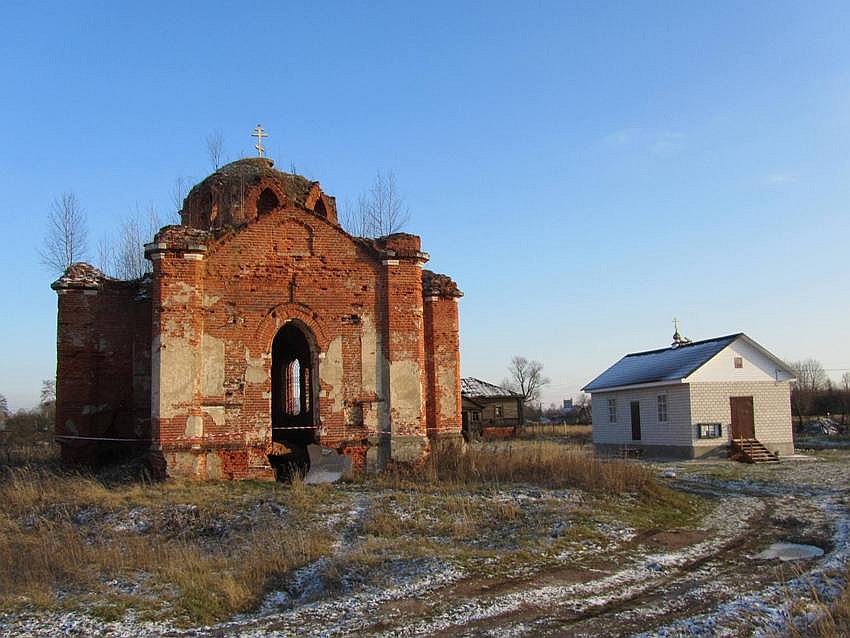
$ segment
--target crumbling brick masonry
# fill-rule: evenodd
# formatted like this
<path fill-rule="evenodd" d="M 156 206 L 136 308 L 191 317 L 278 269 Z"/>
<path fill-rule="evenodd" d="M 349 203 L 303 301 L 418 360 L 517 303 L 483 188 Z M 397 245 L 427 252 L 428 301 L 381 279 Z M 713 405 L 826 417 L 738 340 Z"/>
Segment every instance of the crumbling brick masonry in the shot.
<path fill-rule="evenodd" d="M 275 170 L 270 159 L 252 158 L 231 163 L 208 177 L 188 194 L 181 212 L 182 225 L 164 227 L 145 248 L 154 273 L 136 281 L 116 281 L 86 264 L 74 264 L 53 286 L 59 295 L 56 432 L 65 461 L 89 463 L 112 459 L 119 453 L 146 450 L 157 475 L 205 478 L 273 478 L 276 464 L 314 442 L 352 457 L 356 469 L 377 468 L 390 461 L 415 461 L 426 455 L 433 438 L 459 436 L 461 425 L 457 287 L 449 277 L 422 270 L 429 256 L 421 250 L 419 237 L 400 233 L 374 240 L 349 236 L 338 224 L 335 201 L 314 182 Z"/>

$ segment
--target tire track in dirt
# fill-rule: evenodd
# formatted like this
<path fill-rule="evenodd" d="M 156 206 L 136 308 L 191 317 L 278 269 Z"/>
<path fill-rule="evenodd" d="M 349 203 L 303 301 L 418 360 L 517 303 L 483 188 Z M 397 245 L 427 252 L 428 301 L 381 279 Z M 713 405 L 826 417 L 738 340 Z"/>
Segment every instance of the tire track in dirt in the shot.
<path fill-rule="evenodd" d="M 705 541 L 662 556 L 647 555 L 637 562 L 661 561 L 663 572 L 637 564 L 618 571 L 601 573 L 560 566 L 562 578 L 548 570 L 542 570 L 532 577 L 468 578 L 456 584 L 428 592 L 427 598 L 407 597 L 393 600 L 380 609 L 379 620 L 364 618 L 356 632 L 378 635 L 448 634 L 457 635 L 485 633 L 496 628 L 520 627 L 525 622 L 541 623 L 556 617 L 561 623 L 568 618 L 579 621 L 585 616 L 591 618 L 590 609 L 599 609 L 595 615 L 612 614 L 628 605 L 629 601 L 649 596 L 648 592 L 666 587 L 707 562 L 722 556 L 722 552 L 735 552 L 746 540 L 746 534 L 760 519 L 750 524 L 745 514 L 752 511 L 763 513 L 764 505 L 760 500 L 738 496 L 732 501 L 739 511 L 735 517 L 718 517 L 714 534 Z"/>
<path fill-rule="evenodd" d="M 715 550 L 685 561 L 658 578 L 649 575 L 643 583 L 637 584 L 638 578 L 627 577 L 611 588 L 594 588 L 600 581 L 583 582 L 577 586 L 565 584 L 563 594 L 573 594 L 569 601 L 560 596 L 547 596 L 547 590 L 533 587 L 518 601 L 505 601 L 511 596 L 493 597 L 479 596 L 471 603 L 479 610 L 468 610 L 465 621 L 457 622 L 465 611 L 454 606 L 442 619 L 421 620 L 397 618 L 395 622 L 371 627 L 376 635 L 407 635 L 425 633 L 441 636 L 486 635 L 521 635 L 527 633 L 538 635 L 628 635 L 647 630 L 660 620 L 662 624 L 706 612 L 731 599 L 783 580 L 783 575 L 773 566 L 754 565 L 747 555 L 783 538 L 787 531 L 772 520 L 776 500 L 783 497 L 765 497 L 762 489 L 745 490 L 745 495 L 736 487 L 719 495 L 715 490 L 712 495 L 719 500 L 718 509 L 726 507 L 730 502 L 746 503 L 758 509 L 733 536 L 717 545 Z M 796 512 L 804 519 L 816 510 L 825 511 L 823 502 L 819 507 L 810 502 L 798 501 Z M 517 584 L 508 580 L 489 584 L 490 591 L 513 590 Z M 629 573 L 628 568 L 602 579 L 618 581 L 617 577 Z M 448 616 L 454 616 L 454 622 L 440 623 Z M 528 585 L 531 579 L 524 578 L 519 585 Z M 417 610 L 420 618 L 425 610 L 420 606 Z M 719 539 L 715 537 L 707 541 L 717 544 Z M 432 606 L 427 610 L 432 614 L 437 610 Z M 703 486 L 693 485 L 702 492 Z M 790 490 L 799 493 L 807 490 Z"/>

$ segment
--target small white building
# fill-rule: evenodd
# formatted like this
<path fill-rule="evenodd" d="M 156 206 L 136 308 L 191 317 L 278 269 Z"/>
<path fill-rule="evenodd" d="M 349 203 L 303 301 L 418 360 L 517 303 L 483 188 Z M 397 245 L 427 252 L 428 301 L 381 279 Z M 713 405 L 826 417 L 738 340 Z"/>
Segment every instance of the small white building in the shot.
<path fill-rule="evenodd" d="M 693 458 L 726 451 L 732 440 L 759 443 L 777 457 L 794 453 L 789 386 L 794 379 L 793 369 L 743 333 L 695 342 L 684 339 L 676 331 L 673 346 L 664 349 L 628 354 L 583 388 L 592 395 L 593 442 L 597 451 L 615 453 L 627 448 L 640 448 L 648 455 Z"/>

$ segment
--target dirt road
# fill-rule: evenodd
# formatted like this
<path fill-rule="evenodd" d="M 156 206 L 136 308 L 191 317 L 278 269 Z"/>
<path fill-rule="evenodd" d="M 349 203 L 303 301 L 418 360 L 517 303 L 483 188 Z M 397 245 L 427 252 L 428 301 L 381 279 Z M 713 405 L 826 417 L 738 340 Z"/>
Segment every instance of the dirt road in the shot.
<path fill-rule="evenodd" d="M 715 507 L 697 531 L 653 530 L 616 545 L 598 548 L 596 558 L 575 568 L 570 556 L 535 573 L 508 578 L 462 577 L 433 565 L 422 582 L 399 580 L 399 589 L 320 601 L 257 620 L 231 624 L 211 630 L 212 634 L 266 635 L 271 634 L 357 635 L 512 636 L 746 635 L 783 630 L 792 608 L 798 619 L 817 611 L 813 593 L 822 599 L 836 595 L 842 586 L 848 552 L 850 466 L 839 462 L 789 461 L 776 468 L 731 468 L 736 476 L 716 478 L 711 465 L 687 464 L 678 465 L 675 487 L 708 496 Z M 825 552 L 823 558 L 789 563 L 759 560 L 753 557 L 776 541 L 820 546 Z"/>

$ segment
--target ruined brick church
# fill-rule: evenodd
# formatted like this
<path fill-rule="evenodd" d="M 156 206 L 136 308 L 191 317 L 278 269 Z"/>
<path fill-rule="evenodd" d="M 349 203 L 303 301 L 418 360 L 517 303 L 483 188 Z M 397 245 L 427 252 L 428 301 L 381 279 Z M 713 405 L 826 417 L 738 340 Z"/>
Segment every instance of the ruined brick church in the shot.
<path fill-rule="evenodd" d="M 429 256 L 421 250 L 419 236 L 401 233 L 375 239 L 350 236 L 338 223 L 335 199 L 322 191 L 319 183 L 273 169 L 273 161 L 260 157 L 229 163 L 194 187 L 184 201 L 180 225 L 163 227 L 144 251 L 154 270 L 138 281 L 112 280 L 89 264 L 74 264 L 52 286 L 58 294 L 58 340 L 56 433 L 65 461 L 90 463 L 132 452 L 147 454 L 156 475 L 204 478 L 274 478 L 276 459 L 313 443 L 351 458 L 356 470 L 379 468 L 388 461 L 414 461 L 426 455 L 435 439 L 460 435 L 461 407 L 457 302 L 462 294 L 450 278 L 422 269 Z"/>

